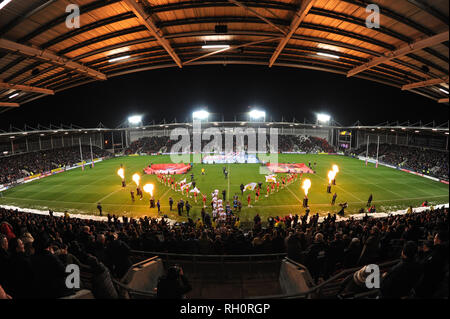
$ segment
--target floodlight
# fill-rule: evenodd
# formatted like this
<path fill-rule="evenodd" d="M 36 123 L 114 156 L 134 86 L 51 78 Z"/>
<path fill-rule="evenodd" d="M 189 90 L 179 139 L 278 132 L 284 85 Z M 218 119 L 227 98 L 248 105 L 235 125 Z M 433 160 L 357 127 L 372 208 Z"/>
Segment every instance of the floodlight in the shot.
<path fill-rule="evenodd" d="M 130 57 L 130 55 L 127 55 L 125 56 L 113 58 L 108 60 L 109 63 L 112 63 L 123 60 L 131 58 Z"/>
<path fill-rule="evenodd" d="M 325 123 L 329 122 L 331 118 L 330 115 L 325 114 L 321 113 L 322 114 L 317 114 L 317 118 L 318 122 Z"/>
<path fill-rule="evenodd" d="M 9 99 L 11 99 L 18 96 L 20 94 L 18 93 L 14 93 L 13 95 L 9 96 Z"/>
<path fill-rule="evenodd" d="M 142 116 L 138 115 L 134 115 L 136 116 L 131 116 L 128 118 L 128 122 L 131 124 L 132 124 L 136 125 L 141 123 L 142 121 Z"/>
<path fill-rule="evenodd" d="M 318 52 L 317 55 L 331 58 L 335 59 L 339 59 L 340 57 L 336 55 L 326 53 Z"/>
<path fill-rule="evenodd" d="M 13 0 L 4 0 L 4 1 L 0 3 L 0 10 L 6 6 L 6 5 L 12 1 Z"/>
<path fill-rule="evenodd" d="M 229 49 L 230 47 L 230 45 L 221 45 L 218 44 L 214 45 L 204 45 L 203 44 L 202 49 Z"/>
<path fill-rule="evenodd" d="M 267 114 L 263 111 L 257 110 L 255 109 L 249 112 L 249 114 L 250 118 L 256 120 L 261 119 L 265 119 L 266 115 Z"/>
<path fill-rule="evenodd" d="M 209 115 L 209 112 L 205 110 L 201 110 L 193 112 L 192 116 L 194 120 L 204 120 L 208 119 Z"/>

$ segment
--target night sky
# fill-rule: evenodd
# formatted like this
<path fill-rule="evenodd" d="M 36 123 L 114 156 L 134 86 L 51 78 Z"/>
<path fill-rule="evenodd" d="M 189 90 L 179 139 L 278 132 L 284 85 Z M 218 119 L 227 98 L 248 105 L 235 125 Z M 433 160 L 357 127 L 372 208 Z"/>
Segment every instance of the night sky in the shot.
<path fill-rule="evenodd" d="M 100 122 L 109 127 L 118 127 L 130 114 L 144 114 L 144 123 L 149 123 L 153 120 L 158 123 L 165 119 L 170 123 L 175 117 L 179 122 L 188 120 L 193 110 L 207 106 L 210 113 L 215 113 L 215 119 L 221 120 L 222 116 L 227 120 L 242 119 L 249 106 L 255 106 L 266 110 L 269 120 L 280 121 L 282 116 L 286 121 L 291 119 L 314 121 L 316 112 L 327 112 L 338 122 L 344 125 L 351 125 L 358 120 L 367 125 L 374 125 L 387 121 L 416 121 L 430 122 L 434 120 L 439 124 L 447 121 L 449 107 L 416 94 L 373 82 L 320 71 L 275 67 L 228 65 L 211 65 L 155 70 L 111 78 L 104 82 L 96 82 L 70 89 L 23 105 L 16 109 L 0 114 L 0 128 L 7 129 L 12 125 L 22 129 L 25 123 L 35 127 L 39 123 L 45 126 L 71 123 L 85 127 L 95 127 Z"/>

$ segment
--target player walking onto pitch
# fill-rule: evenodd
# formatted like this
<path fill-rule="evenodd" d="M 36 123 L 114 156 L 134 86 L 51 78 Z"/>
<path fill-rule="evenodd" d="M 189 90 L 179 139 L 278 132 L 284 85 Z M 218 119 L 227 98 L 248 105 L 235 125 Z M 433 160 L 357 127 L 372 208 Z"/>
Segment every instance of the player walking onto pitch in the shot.
<path fill-rule="evenodd" d="M 248 202 L 248 207 L 252 207 L 251 204 L 251 194 L 248 194 L 247 200 Z"/>
<path fill-rule="evenodd" d="M 203 207 L 206 208 L 206 206 L 207 196 L 204 194 L 202 194 Z"/>
<path fill-rule="evenodd" d="M 332 198 L 331 205 L 334 206 L 336 201 L 337 195 L 336 193 L 335 193 Z"/>
<path fill-rule="evenodd" d="M 132 202 L 135 202 L 134 192 L 132 189 L 130 192 Z"/>
<path fill-rule="evenodd" d="M 371 205 L 371 203 L 373 199 L 373 195 L 371 193 L 370 195 L 367 203 L 367 207 L 370 207 Z"/>
<path fill-rule="evenodd" d="M 100 201 L 97 206 L 97 208 L 99 211 L 99 215 L 102 216 L 102 207 Z"/>

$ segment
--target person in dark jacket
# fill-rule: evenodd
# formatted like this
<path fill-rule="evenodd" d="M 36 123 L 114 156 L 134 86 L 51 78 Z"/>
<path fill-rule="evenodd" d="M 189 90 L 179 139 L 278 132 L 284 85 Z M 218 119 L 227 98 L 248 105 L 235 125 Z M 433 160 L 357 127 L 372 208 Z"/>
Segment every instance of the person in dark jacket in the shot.
<path fill-rule="evenodd" d="M 54 299 L 69 295 L 73 293 L 66 287 L 65 281 L 68 274 L 65 271 L 65 267 L 57 256 L 55 256 L 50 241 L 45 238 L 36 239 L 36 254 L 32 257 L 31 261 L 34 272 L 34 289 L 35 291 L 34 298 Z"/>
<path fill-rule="evenodd" d="M 301 257 L 301 253 L 302 249 L 300 240 L 297 233 L 289 235 L 289 236 L 286 241 L 286 243 L 287 257 L 292 260 L 298 262 L 302 262 Z"/>
<path fill-rule="evenodd" d="M 109 244 L 107 248 L 108 259 L 110 260 L 114 268 L 114 273 L 118 278 L 122 278 L 126 273 L 132 264 L 130 257 L 130 253 L 131 249 L 123 240 L 118 239 L 117 234 L 114 234 L 113 240 Z"/>
<path fill-rule="evenodd" d="M 89 269 L 93 276 L 91 280 L 92 286 L 92 292 L 96 299 L 119 299 L 118 294 L 116 290 L 112 281 L 111 275 L 107 267 L 100 262 L 96 257 L 89 255 L 86 260 L 86 262 L 89 267 Z"/>
<path fill-rule="evenodd" d="M 178 266 L 173 266 L 168 269 L 167 275 L 160 278 L 158 282 L 157 289 L 157 298 L 162 299 L 182 299 L 186 296 L 184 295 L 193 289 L 192 288 L 188 280 L 184 275 L 182 268 Z"/>
<path fill-rule="evenodd" d="M 408 297 L 412 289 L 416 284 L 420 278 L 422 271 L 422 267 L 416 260 L 417 250 L 417 246 L 415 242 L 407 241 L 404 246 L 401 255 L 401 260 L 397 265 L 393 266 L 391 270 L 383 275 L 380 285 L 381 294 L 383 298 L 392 299 L 398 299 Z"/>
<path fill-rule="evenodd" d="M 353 238 L 351 242 L 348 247 L 344 250 L 343 263 L 343 268 L 351 268 L 357 266 L 359 258 L 361 254 L 362 249 L 359 238 Z"/>
<path fill-rule="evenodd" d="M 440 284 L 444 281 L 446 266 L 448 267 L 448 248 L 449 250 L 446 233 L 440 232 L 434 236 L 434 242 L 430 243 L 425 243 L 423 249 L 424 253 L 420 262 L 423 268 L 423 274 L 415 289 L 416 296 L 420 298 L 432 298 L 434 294 L 439 288 Z"/>
<path fill-rule="evenodd" d="M 322 233 L 316 233 L 314 241 L 307 249 L 305 257 L 305 264 L 310 272 L 313 279 L 317 281 L 320 276 L 324 274 L 326 262 L 327 258 L 328 248 L 325 242 L 324 243 L 324 238 Z"/>
<path fill-rule="evenodd" d="M 17 238 L 13 238 L 10 242 L 9 249 L 10 247 L 11 256 L 8 269 L 8 291 L 11 296 L 15 299 L 21 299 L 32 298 L 32 293 L 31 284 L 34 278 L 33 269 L 31 263 L 30 258 L 25 255 L 25 248 L 23 242 Z"/>
<path fill-rule="evenodd" d="M 8 240 L 3 234 L 0 234 L 0 269 L 2 269 L 6 268 L 9 262 L 10 255 L 8 249 L 9 245 Z M 7 276 L 6 272 L 0 271 L 0 285 L 4 285 L 6 280 L 7 280 Z"/>

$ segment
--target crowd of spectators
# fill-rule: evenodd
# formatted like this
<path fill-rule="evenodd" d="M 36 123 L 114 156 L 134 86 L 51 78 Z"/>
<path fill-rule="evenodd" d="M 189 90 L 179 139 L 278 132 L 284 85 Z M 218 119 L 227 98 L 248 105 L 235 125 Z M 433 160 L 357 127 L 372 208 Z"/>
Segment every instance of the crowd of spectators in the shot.
<path fill-rule="evenodd" d="M 130 144 L 129 148 L 126 149 L 125 154 L 129 155 L 130 154 L 142 153 L 149 154 L 164 152 L 169 152 L 171 147 L 177 141 L 171 141 L 169 137 L 165 136 L 158 137 L 154 136 L 155 137 L 144 137 L 139 139 L 135 141 Z"/>
<path fill-rule="evenodd" d="M 449 153 L 444 151 L 440 151 L 428 149 L 423 149 L 415 147 L 387 144 L 380 144 L 379 153 L 379 160 L 385 163 L 389 164 L 413 171 L 448 180 L 449 176 Z M 377 154 L 377 144 L 369 144 L 369 157 L 375 158 Z M 367 146 L 362 146 L 355 152 L 365 157 L 367 150 Z"/>
<path fill-rule="evenodd" d="M 69 167 L 81 161 L 80 153 L 80 149 L 77 145 L 72 147 L 68 147 L 42 151 L 34 152 L 2 157 L 0 157 L 0 185 L 7 184 L 16 180 L 22 178 L 36 174 L 47 172 L 57 168 L 66 166 Z M 92 148 L 94 158 L 105 157 L 111 155 L 106 151 L 94 146 Z M 90 146 L 82 146 L 82 151 L 86 160 L 91 158 Z"/>
<path fill-rule="evenodd" d="M 335 152 L 335 148 L 329 144 L 326 140 L 318 137 L 294 135 L 278 135 L 278 150 L 281 152 L 295 152 L 318 153 L 322 152 L 331 153 Z M 131 143 L 130 147 L 125 151 L 126 155 L 139 153 L 150 154 L 157 153 L 170 152 L 172 146 L 178 141 L 173 141 L 168 137 L 144 137 Z M 235 137 L 233 140 L 233 150 L 237 152 L 239 143 Z M 245 137 L 243 146 L 245 151 L 248 149 L 248 138 Z M 206 145 L 211 141 L 201 141 L 201 149 L 204 150 Z M 270 137 L 267 137 L 267 149 L 270 150 Z M 225 141 L 223 139 L 221 146 L 225 145 Z"/>
<path fill-rule="evenodd" d="M 432 209 L 424 212 L 378 218 L 366 216 L 361 220 L 350 218 L 346 220 L 337 220 L 336 215 L 329 215 L 320 223 L 317 215 L 312 215 L 277 217 L 262 221 L 259 215 L 255 216 L 253 226 L 248 229 L 241 228 L 238 217 L 231 215 L 226 221 L 215 224 L 208 213 L 202 212 L 202 217 L 195 221 L 191 219 L 184 223 L 170 224 L 163 218 L 158 220 L 145 217 L 138 219 L 119 218 L 108 215 L 108 221 L 73 219 L 68 216 L 60 217 L 32 214 L 0 208 L 0 284 L 12 298 L 54 298 L 69 294 L 64 284 L 64 266 L 71 263 L 90 266 L 102 278 L 100 286 L 95 290 L 97 295 L 105 297 L 117 297 L 111 277 L 121 278 L 132 263 L 130 250 L 196 254 L 242 254 L 287 253 L 288 257 L 307 266 L 315 282 L 328 278 L 341 269 L 375 264 L 388 260 L 403 259 L 386 276 L 383 294 L 387 297 L 401 297 L 410 295 L 413 288 L 416 296 L 430 297 L 439 292 L 448 275 L 448 209 Z M 355 275 L 343 288 L 346 293 L 357 290 L 359 277 Z"/>

